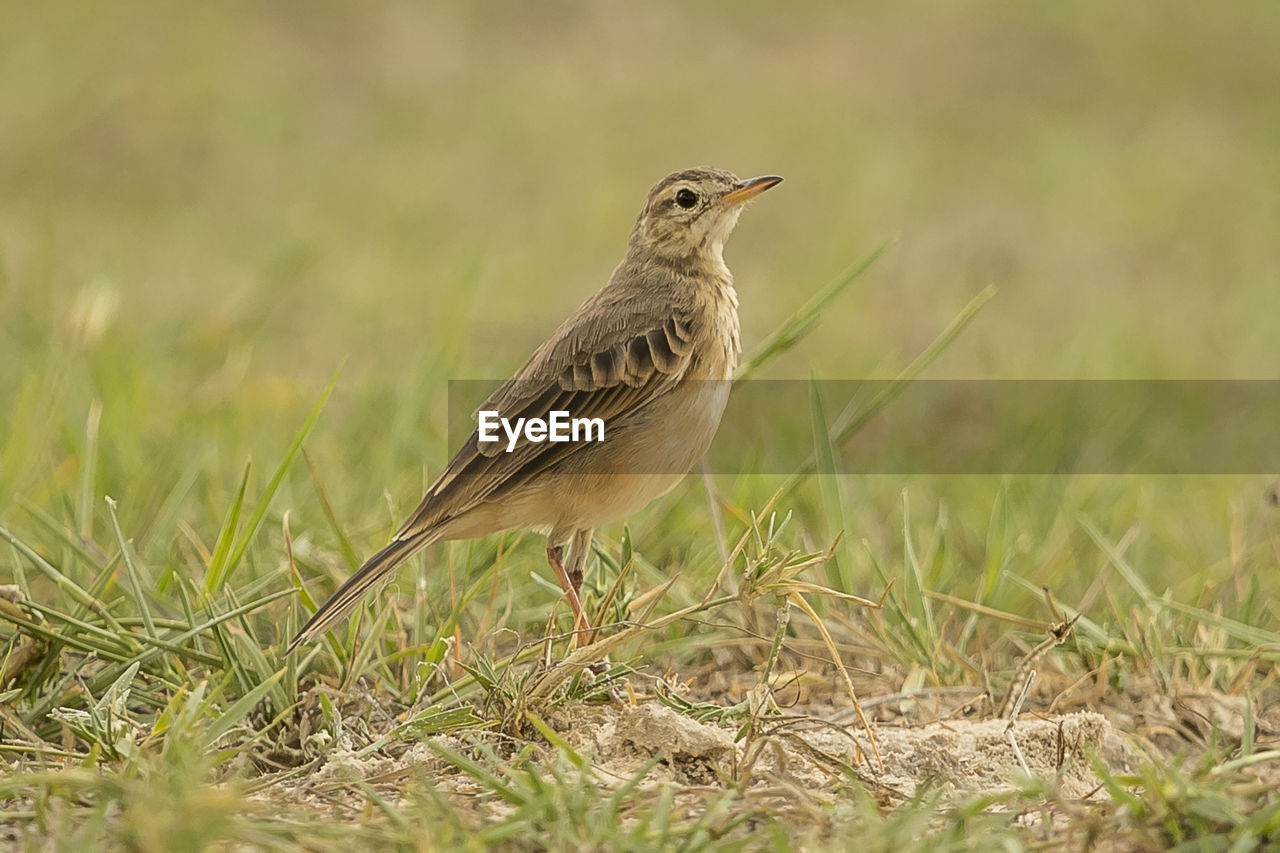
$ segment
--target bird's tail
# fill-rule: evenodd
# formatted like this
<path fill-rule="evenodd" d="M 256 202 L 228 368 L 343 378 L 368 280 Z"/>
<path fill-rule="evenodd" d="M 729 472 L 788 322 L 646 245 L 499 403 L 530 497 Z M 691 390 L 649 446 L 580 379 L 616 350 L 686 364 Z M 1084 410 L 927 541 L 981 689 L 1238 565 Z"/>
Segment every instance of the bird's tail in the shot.
<path fill-rule="evenodd" d="M 420 535 L 395 540 L 367 560 L 315 613 L 292 640 L 286 652 L 293 652 L 300 644 L 313 640 L 342 620 L 360 603 L 367 592 L 390 575 L 395 569 L 413 554 L 435 541 L 438 537 L 434 530 Z"/>

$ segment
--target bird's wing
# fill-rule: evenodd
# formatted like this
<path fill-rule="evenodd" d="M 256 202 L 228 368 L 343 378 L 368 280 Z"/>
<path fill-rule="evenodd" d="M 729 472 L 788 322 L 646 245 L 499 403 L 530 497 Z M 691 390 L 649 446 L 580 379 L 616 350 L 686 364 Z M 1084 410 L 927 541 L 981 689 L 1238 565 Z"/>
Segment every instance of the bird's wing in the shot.
<path fill-rule="evenodd" d="M 607 434 L 612 424 L 628 418 L 674 387 L 689 368 L 693 352 L 693 320 L 678 308 L 610 299 L 608 288 L 589 300 L 534 354 L 524 366 L 479 408 L 515 422 L 519 418 L 547 418 L 551 411 L 568 411 L 573 418 L 601 418 Z M 398 540 L 419 536 L 484 501 L 495 500 L 584 447 L 584 442 L 529 442 L 522 437 L 509 453 L 505 435 L 497 442 L 480 442 L 478 432 L 474 430 L 394 538 Z"/>

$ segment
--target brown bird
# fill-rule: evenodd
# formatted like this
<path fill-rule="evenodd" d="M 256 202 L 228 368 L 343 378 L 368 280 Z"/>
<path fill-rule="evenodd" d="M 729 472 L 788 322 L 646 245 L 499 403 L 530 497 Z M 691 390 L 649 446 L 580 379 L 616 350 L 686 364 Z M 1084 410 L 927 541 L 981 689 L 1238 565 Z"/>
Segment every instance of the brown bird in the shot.
<path fill-rule="evenodd" d="M 606 285 L 572 314 L 514 375 L 479 408 L 515 423 L 518 417 L 546 419 L 554 410 L 603 421 L 603 440 L 556 442 L 531 440 L 528 431 L 517 441 L 483 441 L 480 430 L 474 431 L 388 545 L 372 557 L 321 606 L 292 641 L 289 650 L 316 637 L 346 616 L 368 592 L 415 552 L 437 541 L 472 538 L 508 529 L 531 529 L 547 533 L 547 558 L 570 604 L 578 631 L 588 629 L 579 594 L 594 528 L 626 517 L 673 488 L 707 450 L 722 417 L 740 350 L 736 292 L 722 252 L 746 202 L 783 180 L 773 175 L 744 180 L 719 169 L 695 168 L 667 175 L 651 190 L 631 234 L 626 254 Z M 567 564 L 562 560 L 564 544 L 572 540 Z"/>

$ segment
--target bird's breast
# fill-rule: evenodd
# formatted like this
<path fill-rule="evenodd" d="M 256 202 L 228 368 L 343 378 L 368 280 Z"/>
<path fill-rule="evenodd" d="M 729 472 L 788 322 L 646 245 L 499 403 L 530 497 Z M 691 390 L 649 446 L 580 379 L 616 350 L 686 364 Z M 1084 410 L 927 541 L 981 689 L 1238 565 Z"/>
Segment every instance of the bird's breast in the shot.
<path fill-rule="evenodd" d="M 736 369 L 741 350 L 737 295 L 727 271 L 723 277 L 718 276 L 712 279 L 709 287 L 705 288 L 699 307 L 700 332 L 696 353 L 695 364 L 691 365 L 691 379 L 719 381 L 731 379 Z"/>

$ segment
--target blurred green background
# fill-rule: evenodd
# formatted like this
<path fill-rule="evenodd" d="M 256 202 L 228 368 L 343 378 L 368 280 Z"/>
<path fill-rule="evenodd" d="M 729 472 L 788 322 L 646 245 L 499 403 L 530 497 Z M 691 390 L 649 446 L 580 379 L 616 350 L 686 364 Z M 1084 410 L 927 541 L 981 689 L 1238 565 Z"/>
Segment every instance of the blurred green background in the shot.
<path fill-rule="evenodd" d="M 400 711 L 437 701 L 473 728 L 517 724 L 535 660 L 503 671 L 504 684 L 458 688 L 462 668 L 540 647 L 569 623 L 537 537 L 496 537 L 427 549 L 369 615 L 298 656 L 277 655 L 301 616 L 383 543 L 446 460 L 449 379 L 503 379 L 613 270 L 647 189 L 668 171 L 700 164 L 787 178 L 745 214 L 729 246 L 748 353 L 828 282 L 891 237 L 889 251 L 825 310 L 818 330 L 759 374 L 767 379 L 892 379 L 988 284 L 999 291 L 925 375 L 930 378 L 1280 379 L 1280 4 L 1269 0 L 1096 3 L 428 2 L 0 2 L 0 585 L 6 585 L 0 622 L 0 725 L 14 768 L 0 787 L 1 837 L 42 848 L 196 849 L 200 838 L 284 849 L 448 846 L 497 814 L 496 842 L 595 850 L 633 825 L 693 847 L 727 827 L 722 843 L 767 845 L 827 802 L 845 824 L 824 846 L 999 847 L 974 816 L 995 801 L 1005 830 L 1034 846 L 1107 805 L 988 799 L 939 821 L 932 792 L 905 805 L 896 836 L 879 821 L 879 799 L 802 796 L 789 776 L 756 805 L 695 777 L 710 821 L 636 787 L 612 828 L 596 819 L 606 788 L 538 785 L 548 809 L 491 807 L 461 786 L 448 806 L 435 762 L 408 818 L 333 767 L 306 813 L 281 806 L 257 782 L 279 766 L 309 768 Z M 1250 476 L 846 476 L 801 479 L 745 552 L 755 568 L 844 539 L 828 564 L 803 576 L 886 602 L 875 612 L 813 594 L 866 698 L 960 684 L 1004 691 L 1034 660 L 1042 675 L 1026 709 L 1116 706 L 1124 732 L 1166 725 L 1144 711 L 1189 688 L 1256 702 L 1259 736 L 1276 706 L 1280 512 L 1263 498 L 1275 471 Z M 633 618 L 637 596 L 676 575 L 655 614 L 706 602 L 725 557 L 785 477 L 724 473 L 707 489 L 697 475 L 628 521 L 598 532 L 586 593 L 607 623 Z M 614 651 L 642 692 L 663 672 L 742 714 L 779 625 L 770 592 L 668 625 Z M 1274 831 L 1275 798 L 1232 780 L 1255 758 L 1252 711 L 1223 745 L 1244 744 L 1234 768 L 1165 757 L 1081 844 L 1135 822 L 1167 825 L 1150 850 L 1185 840 L 1172 815 L 1238 830 L 1237 850 Z M 794 611 L 782 663 L 824 702 L 835 677 L 810 619 Z M 85 715 L 128 684 L 105 735 L 71 731 L 53 709 Z M 1052 601 L 1083 615 L 1069 643 L 1035 660 L 1045 623 L 1062 619 Z M 335 373 L 335 390 L 277 490 L 270 480 Z M 1185 780 L 1194 764 L 1216 790 L 1240 790 L 1225 806 Z M 358 703 L 331 711 L 326 685 L 354 686 Z M 390 803 L 404 794 L 401 777 L 378 770 Z M 803 442 L 806 412 L 786 412 Z M 102 498 L 119 501 L 117 528 Z M 252 800 L 233 783 L 253 777 Z"/>
<path fill-rule="evenodd" d="M 1274 3 L 741 3 L 50 3 L 1 3 L 0 47 L 0 519 L 25 502 L 92 531 L 104 492 L 120 499 L 122 521 L 141 546 L 170 547 L 180 520 L 211 540 L 248 455 L 269 471 L 332 375 L 345 364 L 335 393 L 308 444 L 341 518 L 373 547 L 446 457 L 444 404 L 449 377 L 503 377 L 611 272 L 647 188 L 666 172 L 699 163 L 787 179 L 745 216 L 727 254 L 738 280 L 748 350 L 824 283 L 889 236 L 899 237 L 887 256 L 827 313 L 820 330 L 766 372 L 767 377 L 889 377 L 988 282 L 1001 292 L 928 375 L 935 377 L 1276 377 L 1280 301 L 1279 6 Z M 304 473 L 280 501 L 280 511 L 315 499 Z M 101 427 L 85 431 L 94 400 L 102 403 Z M 1221 502 L 1206 521 L 1220 531 L 1228 513 Z M 1249 481 L 1237 493 L 1260 501 L 1261 485 Z"/>

